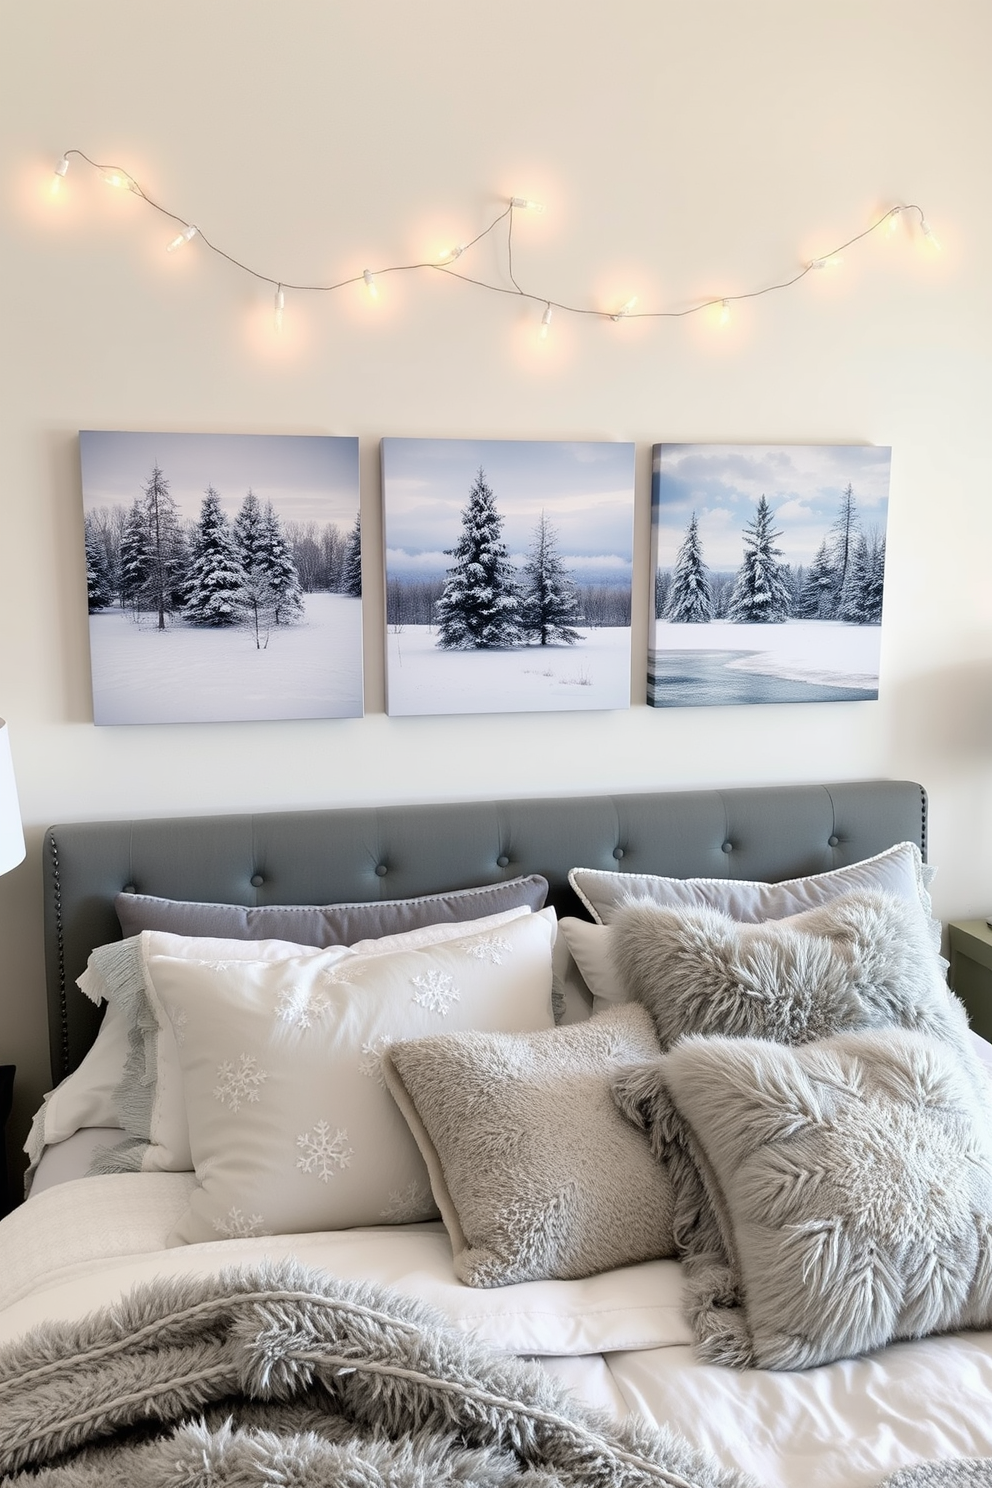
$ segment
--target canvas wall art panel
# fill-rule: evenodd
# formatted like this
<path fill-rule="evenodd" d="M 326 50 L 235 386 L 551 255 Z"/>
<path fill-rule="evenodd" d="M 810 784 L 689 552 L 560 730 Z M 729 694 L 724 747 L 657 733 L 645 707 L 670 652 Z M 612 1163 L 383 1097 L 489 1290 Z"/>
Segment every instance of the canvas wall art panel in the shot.
<path fill-rule="evenodd" d="M 634 447 L 623 443 L 390 438 L 382 442 L 386 553 L 387 712 L 395 715 L 622 709 L 630 703 L 630 628 Z"/>
<path fill-rule="evenodd" d="M 82 431 L 80 439 L 94 720 L 98 724 L 180 723 L 350 717 L 363 713 L 361 555 L 357 438 Z"/>
<path fill-rule="evenodd" d="M 652 548 L 654 567 L 654 617 L 648 657 L 648 704 L 657 707 L 874 700 L 878 694 L 890 449 L 876 446 L 659 444 L 654 447 L 652 493 Z"/>

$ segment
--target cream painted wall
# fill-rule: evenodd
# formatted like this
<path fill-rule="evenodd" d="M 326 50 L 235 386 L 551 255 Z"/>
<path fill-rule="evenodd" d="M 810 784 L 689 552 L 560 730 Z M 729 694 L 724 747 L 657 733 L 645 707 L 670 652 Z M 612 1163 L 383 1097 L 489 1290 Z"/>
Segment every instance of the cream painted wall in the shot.
<path fill-rule="evenodd" d="M 992 214 L 987 179 L 992 12 L 985 0 L 695 0 L 512 0 L 444 6 L 268 0 L 1 0 L 0 186 L 3 280 L 0 464 L 0 711 L 9 721 L 29 844 L 28 862 L 0 881 L 0 1057 L 19 1064 L 17 1139 L 48 1077 L 41 959 L 40 834 L 52 819 L 886 775 L 919 778 L 930 790 L 938 910 L 946 920 L 992 908 L 992 532 L 989 447 Z M 366 542 L 367 717 L 355 721 L 102 729 L 91 725 L 76 434 L 79 428 L 358 433 Z M 632 439 L 638 442 L 638 548 L 633 705 L 630 713 L 390 720 L 383 713 L 378 438 L 384 434 Z M 644 707 L 650 445 L 656 440 L 890 442 L 893 458 L 881 695 L 879 703 L 655 712 Z M 59 209 L 44 195 L 52 164 L 67 146 L 125 165 L 154 194 L 236 253 L 278 275 L 311 278 L 420 254 L 477 231 L 511 191 L 546 200 L 546 216 L 520 228 L 520 272 L 555 296 L 683 304 L 703 294 L 756 287 L 858 230 L 896 200 L 921 201 L 944 245 L 935 259 L 903 235 L 852 249 L 842 271 L 744 309 L 722 336 L 695 322 L 613 326 L 557 320 L 542 355 L 532 308 L 433 279 L 391 283 L 377 315 L 355 293 L 329 303 L 288 301 L 286 346 L 277 356 L 266 332 L 272 297 L 196 249 L 166 258 L 163 222 L 78 169 Z"/>

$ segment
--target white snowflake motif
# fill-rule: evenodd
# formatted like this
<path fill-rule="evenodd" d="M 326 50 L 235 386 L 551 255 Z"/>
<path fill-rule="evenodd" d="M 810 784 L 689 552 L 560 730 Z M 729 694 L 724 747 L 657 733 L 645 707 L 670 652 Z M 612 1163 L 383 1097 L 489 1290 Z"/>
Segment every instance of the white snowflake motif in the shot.
<path fill-rule="evenodd" d="M 446 1017 L 452 1003 L 460 1001 L 460 994 L 449 975 L 436 969 L 432 969 L 412 978 L 412 985 L 418 989 L 414 994 L 412 1000 L 430 1011 Z"/>
<path fill-rule="evenodd" d="M 236 1065 L 229 1061 L 222 1062 L 217 1071 L 218 1084 L 213 1092 L 215 1098 L 236 1113 L 244 1102 L 257 1103 L 260 1097 L 260 1086 L 267 1078 L 267 1072 L 261 1069 L 253 1056 L 242 1053 Z"/>
<path fill-rule="evenodd" d="M 322 1120 L 316 1123 L 312 1132 L 305 1132 L 297 1137 L 297 1144 L 302 1154 L 297 1160 L 296 1167 L 304 1172 L 312 1174 L 326 1184 L 338 1169 L 348 1168 L 354 1151 L 347 1144 L 347 1130 L 337 1129 L 332 1136 L 329 1124 Z"/>
<path fill-rule="evenodd" d="M 431 1200 L 431 1192 L 428 1186 L 414 1179 L 402 1189 L 389 1191 L 386 1207 L 380 1211 L 380 1217 L 388 1221 L 398 1223 L 414 1221 L 422 1217 Z"/>
<path fill-rule="evenodd" d="M 264 1221 L 260 1214 L 254 1213 L 247 1215 L 237 1206 L 233 1206 L 224 1217 L 213 1221 L 213 1227 L 221 1237 L 232 1239 L 255 1237 L 266 1233 L 262 1228 Z"/>
<path fill-rule="evenodd" d="M 382 1065 L 382 1056 L 394 1040 L 389 1036 L 382 1036 L 363 1043 L 361 1050 L 361 1057 L 358 1064 L 358 1070 L 361 1075 L 375 1080 L 379 1085 L 384 1087 L 385 1083 Z"/>
<path fill-rule="evenodd" d="M 332 986 L 350 986 L 354 984 L 354 979 L 351 973 L 340 963 L 335 963 L 323 970 L 320 975 L 320 981 Z"/>
<path fill-rule="evenodd" d="M 505 954 L 511 952 L 512 948 L 511 942 L 498 935 L 488 935 L 465 947 L 466 953 L 481 961 L 488 961 L 495 965 L 501 965 Z"/>
<path fill-rule="evenodd" d="M 199 964 L 204 967 L 211 970 L 219 972 L 225 972 L 239 965 L 238 961 L 222 960 L 216 960 L 212 961 L 204 961 Z"/>
<path fill-rule="evenodd" d="M 280 994 L 276 1007 L 276 1015 L 279 1020 L 297 1029 L 308 1030 L 330 1007 L 330 1001 L 318 991 L 305 986 L 295 985 L 286 989 Z"/>
<path fill-rule="evenodd" d="M 177 1046 L 183 1046 L 186 1038 L 186 1030 L 188 1023 L 188 1016 L 185 1010 L 172 1006 L 166 1005 L 166 1011 L 171 1023 L 174 1036 Z"/>

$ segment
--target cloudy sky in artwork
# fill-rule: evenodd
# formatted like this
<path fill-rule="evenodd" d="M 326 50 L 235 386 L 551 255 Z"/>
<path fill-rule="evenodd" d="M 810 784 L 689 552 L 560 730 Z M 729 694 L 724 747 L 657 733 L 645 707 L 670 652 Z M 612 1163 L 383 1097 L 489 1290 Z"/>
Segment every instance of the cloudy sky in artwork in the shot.
<path fill-rule="evenodd" d="M 664 569 L 672 565 L 692 514 L 696 514 L 705 563 L 713 570 L 735 571 L 742 559 L 742 529 L 754 516 L 758 500 L 764 493 L 773 512 L 784 562 L 807 565 L 830 530 L 846 488 L 850 483 L 862 529 L 885 533 L 891 452 L 888 447 L 852 445 L 734 445 L 664 444 L 654 446 L 652 506 L 658 537 L 658 565 Z"/>
<path fill-rule="evenodd" d="M 523 562 L 543 509 L 556 529 L 560 554 L 577 578 L 591 582 L 630 582 L 632 550 L 634 446 L 628 443 L 395 438 L 382 440 L 382 453 L 388 573 L 413 578 L 443 575 L 453 562 L 443 549 L 454 547 L 461 533 L 461 516 L 478 471 L 482 468 L 504 519 L 503 538 L 514 561 Z"/>
<path fill-rule="evenodd" d="M 207 486 L 212 486 L 220 496 L 223 509 L 233 518 L 250 487 L 262 505 L 271 501 L 282 521 L 333 523 L 346 530 L 353 524 L 359 505 L 357 438 L 313 435 L 245 435 L 83 431 L 79 435 L 85 509 L 123 505 L 129 508 L 142 493 L 156 463 L 169 483 L 169 491 L 184 518 L 197 519 Z"/>

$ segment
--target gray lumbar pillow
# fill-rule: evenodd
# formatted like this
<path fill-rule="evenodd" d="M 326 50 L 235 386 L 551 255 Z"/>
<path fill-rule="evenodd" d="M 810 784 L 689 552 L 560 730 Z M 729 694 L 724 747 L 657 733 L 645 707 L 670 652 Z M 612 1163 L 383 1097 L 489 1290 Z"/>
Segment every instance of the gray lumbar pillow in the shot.
<path fill-rule="evenodd" d="M 386 1080 L 425 1157 L 436 1201 L 452 1240 L 456 1274 L 470 1285 L 488 1287 L 541 1278 L 572 1279 L 672 1253 L 672 1197 L 666 1170 L 653 1159 L 647 1137 L 624 1119 L 611 1098 L 611 1082 L 623 1067 L 641 1063 L 659 1052 L 651 1022 L 644 1009 L 630 1004 L 574 1025 L 525 1034 L 455 1033 L 393 1044 L 382 1061 Z"/>
<path fill-rule="evenodd" d="M 760 1037 L 795 1045 L 849 1028 L 894 1025 L 927 1030 L 967 1048 L 967 1020 L 961 1005 L 948 993 L 924 916 L 919 907 L 888 894 L 874 891 L 844 895 L 824 906 L 764 924 L 742 924 L 711 908 L 674 909 L 643 903 L 620 910 L 613 924 L 612 951 L 616 972 L 627 993 L 650 1010 L 663 1048 L 689 1033 Z"/>
<path fill-rule="evenodd" d="M 992 1323 L 992 1134 L 982 1102 L 953 1050 L 928 1035 L 893 1029 L 845 1034 L 796 1048 L 755 1040 L 700 1038 L 686 1040 L 660 1061 L 660 1072 L 673 1107 L 688 1125 L 689 1140 L 718 1221 L 729 1262 L 725 1300 L 739 1294 L 741 1306 L 699 1312 L 696 1319 L 705 1357 L 717 1362 L 783 1369 L 803 1368 L 875 1349 L 893 1340 Z"/>

